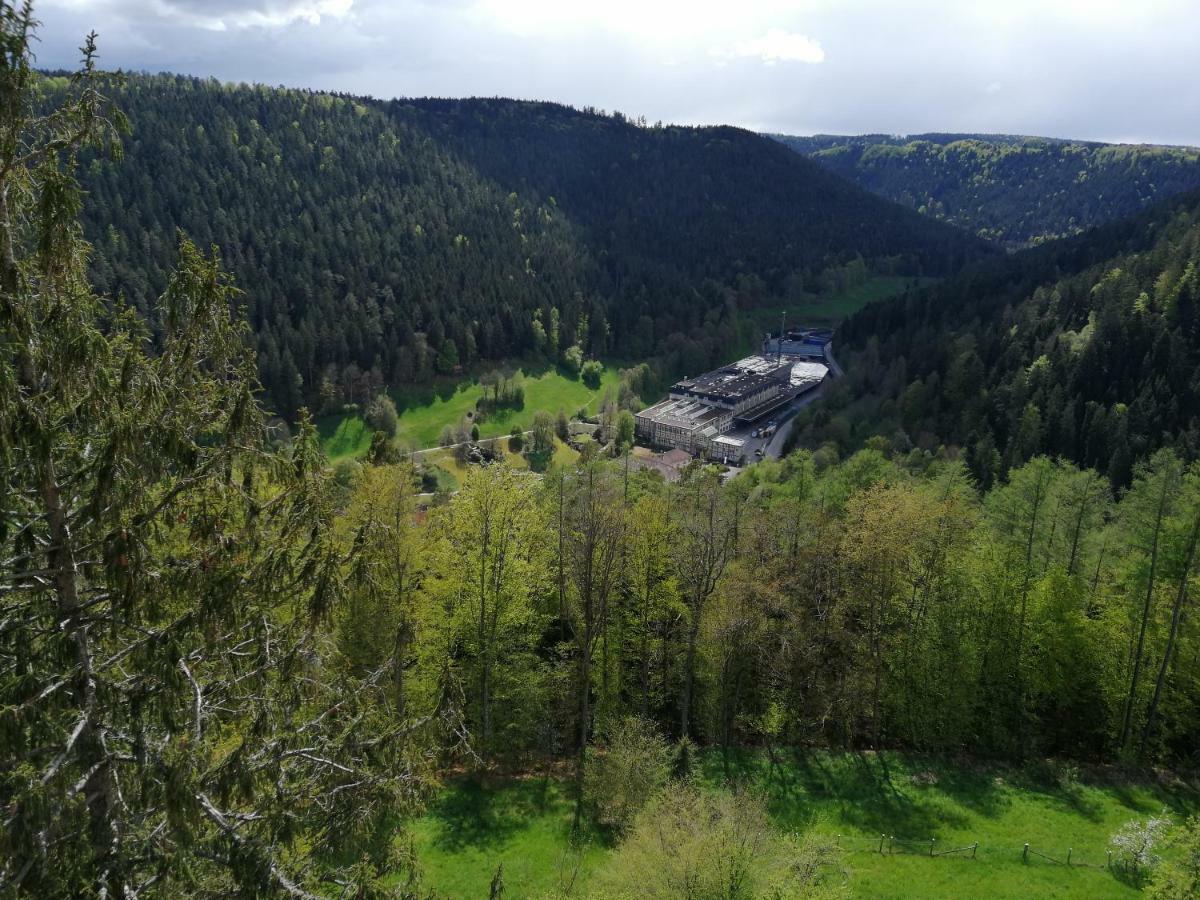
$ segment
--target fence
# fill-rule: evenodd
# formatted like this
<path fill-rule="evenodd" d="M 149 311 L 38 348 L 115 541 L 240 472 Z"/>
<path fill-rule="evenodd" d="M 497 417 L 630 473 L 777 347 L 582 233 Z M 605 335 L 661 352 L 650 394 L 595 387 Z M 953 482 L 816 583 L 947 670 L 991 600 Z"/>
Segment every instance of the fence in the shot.
<path fill-rule="evenodd" d="M 881 832 L 878 839 L 860 838 L 848 838 L 838 833 L 834 844 L 841 850 L 852 853 L 869 853 L 889 856 L 898 854 L 927 856 L 931 858 L 953 856 L 960 858 L 978 859 L 980 855 L 993 858 L 1006 858 L 1014 862 L 1019 858 L 1022 863 L 1028 865 L 1041 861 L 1054 865 L 1076 868 L 1113 869 L 1112 851 L 1107 849 L 1104 863 L 1091 862 L 1078 858 L 1074 848 L 1067 848 L 1065 855 L 1054 856 L 1038 851 L 1026 842 L 1021 848 L 1009 847 L 981 847 L 977 840 L 963 846 L 940 847 L 936 838 L 924 839 L 904 839 Z"/>

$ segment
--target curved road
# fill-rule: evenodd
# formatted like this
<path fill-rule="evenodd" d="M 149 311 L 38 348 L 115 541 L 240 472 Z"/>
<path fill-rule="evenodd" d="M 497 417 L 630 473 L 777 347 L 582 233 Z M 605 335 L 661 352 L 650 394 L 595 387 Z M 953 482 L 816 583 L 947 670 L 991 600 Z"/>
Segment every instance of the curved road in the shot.
<path fill-rule="evenodd" d="M 765 446 L 765 455 L 773 459 L 779 459 L 793 426 L 795 417 L 799 410 L 821 398 L 830 379 L 843 377 L 844 373 L 831 352 L 831 343 L 824 346 L 824 359 L 831 375 L 816 388 L 795 400 L 785 411 L 786 418 L 780 425 L 777 431 Z"/>

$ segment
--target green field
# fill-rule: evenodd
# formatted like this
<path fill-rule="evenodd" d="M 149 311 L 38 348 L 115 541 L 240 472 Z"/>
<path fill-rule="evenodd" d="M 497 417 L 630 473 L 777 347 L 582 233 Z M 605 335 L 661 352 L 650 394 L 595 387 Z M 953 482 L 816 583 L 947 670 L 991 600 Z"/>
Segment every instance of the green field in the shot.
<path fill-rule="evenodd" d="M 542 410 L 554 413 L 561 409 L 571 416 L 581 408 L 593 413 L 606 388 L 617 389 L 619 371 L 613 366 L 605 366 L 599 389 L 593 390 L 576 378 L 570 378 L 555 369 L 524 375 L 525 400 L 522 409 L 508 409 L 494 412 L 479 426 L 481 439 L 509 434 L 515 426 L 527 431 L 535 413 Z M 483 388 L 475 379 L 428 388 L 411 388 L 393 393 L 399 411 L 398 438 L 402 444 L 416 448 L 435 447 L 444 426 L 455 424 L 475 410 L 477 400 L 483 395 Z M 370 446 L 371 433 L 360 416 L 325 416 L 317 422 L 323 448 L 330 460 L 363 455 Z"/>
<path fill-rule="evenodd" d="M 816 831 L 836 838 L 843 849 L 841 868 L 853 896 L 898 898 L 1027 897 L 1083 898 L 1136 897 L 1140 892 L 1104 867 L 1109 836 L 1128 820 L 1159 813 L 1165 806 L 1177 821 L 1200 806 L 1195 786 L 1121 780 L 1099 773 L 1064 779 L 1056 766 L 1022 770 L 971 762 L 920 759 L 893 754 L 781 753 L 775 765 L 763 753 L 747 752 L 732 757 L 729 776 L 745 788 L 766 793 L 773 819 L 783 831 Z M 577 849 L 569 841 L 572 811 L 569 786 L 553 776 L 498 781 L 487 787 L 468 779 L 454 781 L 412 830 L 428 888 L 445 898 L 485 897 L 497 865 L 504 864 L 505 898 L 542 897 L 572 887 L 571 896 L 586 897 L 588 881 L 604 863 L 611 848 L 603 837 L 593 834 Z M 720 754 L 712 751 L 704 757 L 701 777 L 714 787 L 724 780 Z M 1034 850 L 1063 861 L 1071 847 L 1073 866 L 1057 865 L 1035 856 L 1024 864 L 1021 851 L 1027 841 Z M 968 853 L 929 857 L 929 839 L 937 851 L 979 844 L 974 859 Z M 881 833 L 898 839 L 885 842 L 885 854 L 878 853 Z"/>
<path fill-rule="evenodd" d="M 928 284 L 936 279 L 896 276 L 874 276 L 862 284 L 837 294 L 825 296 L 814 296 L 802 301 L 786 303 L 777 309 L 756 309 L 753 314 L 756 322 L 764 327 L 778 327 L 780 312 L 786 309 L 789 323 L 805 325 L 834 325 L 870 303 L 900 294 L 911 287 Z"/>

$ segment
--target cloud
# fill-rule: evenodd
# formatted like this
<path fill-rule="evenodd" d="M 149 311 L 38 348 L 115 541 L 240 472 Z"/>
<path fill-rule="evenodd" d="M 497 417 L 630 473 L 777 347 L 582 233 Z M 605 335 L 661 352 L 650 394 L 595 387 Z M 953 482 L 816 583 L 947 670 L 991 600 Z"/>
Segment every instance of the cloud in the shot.
<path fill-rule="evenodd" d="M 354 0 L 153 0 L 152 9 L 161 16 L 181 24 L 213 31 L 222 31 L 252 28 L 277 28 L 300 22 L 315 26 L 322 22 L 323 17 L 342 19 L 350 13 Z"/>
<path fill-rule="evenodd" d="M 718 55 L 728 58 L 757 58 L 769 66 L 779 62 L 797 62 L 811 64 L 819 64 L 825 60 L 825 53 L 820 43 L 806 35 L 774 28 L 759 37 L 736 42 L 732 50 Z"/>
<path fill-rule="evenodd" d="M 98 30 L 102 66 L 135 70 L 163 71 L 380 96 L 507 96 L 593 106 L 664 121 L 692 124 L 726 123 L 782 133 L 858 133 L 991 132 L 1200 144 L 1200 92 L 1178 89 L 1194 80 L 1195 36 L 1200 33 L 1200 4 L 1192 0 L 991 0 L 972 3 L 933 0 L 565 0 L 35 0 L 40 29 L 37 63 L 46 68 L 73 67 L 83 35 Z"/>

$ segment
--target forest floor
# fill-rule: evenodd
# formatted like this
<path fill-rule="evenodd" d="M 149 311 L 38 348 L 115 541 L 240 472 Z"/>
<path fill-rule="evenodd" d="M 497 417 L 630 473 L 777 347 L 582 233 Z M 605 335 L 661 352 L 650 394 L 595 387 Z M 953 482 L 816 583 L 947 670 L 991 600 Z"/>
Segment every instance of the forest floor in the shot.
<path fill-rule="evenodd" d="M 560 409 L 572 416 L 581 409 L 594 414 L 605 390 L 617 388 L 619 378 L 616 366 L 605 366 L 599 388 L 593 390 L 577 378 L 572 378 L 556 369 L 522 373 L 525 393 L 523 405 L 518 409 L 505 409 L 492 412 L 479 425 L 481 440 L 507 435 L 516 427 L 526 431 L 532 424 L 534 413 L 543 410 L 555 415 Z M 443 427 L 455 425 L 474 410 L 485 389 L 477 380 L 469 378 L 457 381 L 446 381 L 433 386 L 402 388 L 391 393 L 399 411 L 398 440 L 405 448 L 422 449 L 436 447 Z M 360 415 L 333 415 L 323 417 L 317 422 L 324 452 L 333 461 L 346 457 L 362 457 L 370 446 L 371 431 Z"/>
<path fill-rule="evenodd" d="M 741 788 L 765 794 L 772 818 L 782 831 L 821 833 L 837 841 L 843 852 L 837 878 L 844 878 L 854 896 L 897 898 L 1026 897 L 1084 898 L 1135 897 L 1141 891 L 1105 866 L 1110 836 L 1126 822 L 1167 811 L 1177 822 L 1200 809 L 1200 788 L 1173 777 L 1133 776 L 1048 763 L 1016 768 L 968 759 L 921 758 L 899 754 L 803 752 L 780 751 L 773 763 L 763 751 L 744 751 L 731 754 L 727 777 Z M 467 898 L 485 896 L 498 865 L 502 864 L 506 897 L 587 896 L 588 881 L 607 861 L 614 839 L 595 831 L 575 845 L 570 839 L 573 808 L 571 786 L 560 774 L 538 777 L 451 780 L 431 809 L 411 829 L 427 887 L 441 897 Z M 699 777 L 713 788 L 727 781 L 720 752 L 704 755 Z M 976 851 L 940 855 L 941 851 L 976 845 Z M 1043 858 L 1065 861 L 1070 848 L 1071 867 Z M 1024 862 L 1023 849 L 1027 842 L 1032 852 Z"/>

